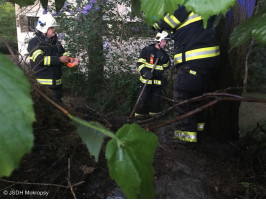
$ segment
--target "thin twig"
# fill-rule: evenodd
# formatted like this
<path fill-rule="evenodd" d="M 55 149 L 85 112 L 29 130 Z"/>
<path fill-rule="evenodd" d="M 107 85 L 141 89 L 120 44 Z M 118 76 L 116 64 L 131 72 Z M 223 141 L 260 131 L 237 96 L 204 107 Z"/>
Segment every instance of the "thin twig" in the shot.
<path fill-rule="evenodd" d="M 11 183 L 23 185 L 32 185 L 47 186 L 52 186 L 64 188 L 70 188 L 69 184 L 68 186 L 66 186 L 57 184 L 43 183 L 33 183 L 21 182 L 11 181 L 3 179 L 0 179 L 0 181 Z M 84 183 L 84 181 L 83 181 L 76 183 L 70 186 L 75 187 Z"/>
<path fill-rule="evenodd" d="M 73 187 L 71 184 L 70 176 L 71 178 L 70 173 L 70 158 L 68 158 L 68 178 L 67 179 L 69 187 L 74 198 L 76 199 L 76 196 L 74 192 Z"/>
<path fill-rule="evenodd" d="M 32 85 L 33 89 L 36 91 L 44 98 L 58 109 L 64 113 L 64 114 L 68 116 L 69 112 L 65 109 L 56 103 L 52 100 L 40 90 L 36 87 L 37 86 Z"/>
<path fill-rule="evenodd" d="M 153 130 L 161 127 L 175 122 L 180 120 L 181 119 L 188 117 L 197 113 L 217 103 L 219 100 L 218 101 L 217 99 L 209 103 L 195 109 L 189 112 L 182 115 L 180 115 L 176 117 L 172 120 L 168 120 L 158 124 L 154 126 L 149 127 L 145 127 L 145 125 L 143 125 L 146 129 L 151 130 Z"/>

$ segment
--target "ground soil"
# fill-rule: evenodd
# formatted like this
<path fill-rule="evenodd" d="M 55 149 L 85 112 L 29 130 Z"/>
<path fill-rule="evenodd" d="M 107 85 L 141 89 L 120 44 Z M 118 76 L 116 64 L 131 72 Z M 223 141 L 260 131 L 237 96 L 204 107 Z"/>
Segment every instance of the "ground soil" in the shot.
<path fill-rule="evenodd" d="M 95 198 L 99 199 L 104 198 L 126 198 L 112 179 L 110 179 L 104 154 L 105 149 L 104 144 L 101 152 L 99 162 L 96 163 L 89 154 L 87 149 L 75 131 L 75 127 L 71 125 L 70 121 L 66 116 L 56 109 L 35 92 L 33 91 L 35 105 L 34 106 L 37 120 L 34 124 L 34 133 L 35 137 L 34 146 L 30 154 L 24 156 L 18 169 L 14 171 L 10 177 L 5 177 L 0 180 L 0 198 L 74 198 L 74 194 L 79 198 Z M 155 154 L 154 159 L 156 198 L 266 198 L 265 165 L 266 156 L 258 150 L 259 145 L 255 144 L 255 150 L 250 152 L 249 146 L 254 148 L 254 144 L 250 139 L 248 143 L 242 140 L 237 143 L 228 142 L 222 143 L 210 137 L 205 132 L 201 133 L 201 139 L 197 145 L 189 145 L 180 143 L 172 139 L 173 128 L 169 125 L 155 130 L 155 133 L 159 138 L 160 143 Z M 125 117 L 111 116 L 107 116 L 97 113 L 87 105 L 81 98 L 75 97 L 65 98 L 65 107 L 74 115 L 89 121 L 94 120 L 98 121 L 109 128 L 115 131 L 128 121 Z M 46 196 L 19 194 L 14 194 L 4 195 L 3 191 L 15 191 L 47 191 L 50 193 Z M 71 191 L 68 187 L 69 181 L 73 184 L 79 184 Z M 242 182 L 250 184 L 249 190 L 243 186 Z"/>

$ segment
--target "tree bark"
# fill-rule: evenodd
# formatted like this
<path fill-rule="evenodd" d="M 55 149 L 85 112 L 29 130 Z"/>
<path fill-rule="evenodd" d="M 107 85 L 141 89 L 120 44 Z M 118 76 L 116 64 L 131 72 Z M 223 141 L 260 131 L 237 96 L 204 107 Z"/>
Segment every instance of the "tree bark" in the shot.
<path fill-rule="evenodd" d="M 229 42 L 229 37 L 234 28 L 246 19 L 247 15 L 238 3 L 232 8 L 231 20 L 229 12 L 226 17 L 222 19 L 218 27 L 220 38 L 221 61 L 221 65 L 216 74 L 211 82 L 210 87 L 211 91 L 232 87 L 236 88 L 226 91 L 232 93 L 238 95 L 242 94 L 243 81 L 245 69 L 245 60 L 248 50 L 249 42 L 242 45 L 229 51 L 230 47 Z M 208 116 L 206 123 L 206 130 L 207 134 L 215 137 L 221 141 L 238 140 L 239 136 L 239 128 L 238 124 L 239 114 L 239 110 L 240 102 L 221 102 L 209 109 Z"/>

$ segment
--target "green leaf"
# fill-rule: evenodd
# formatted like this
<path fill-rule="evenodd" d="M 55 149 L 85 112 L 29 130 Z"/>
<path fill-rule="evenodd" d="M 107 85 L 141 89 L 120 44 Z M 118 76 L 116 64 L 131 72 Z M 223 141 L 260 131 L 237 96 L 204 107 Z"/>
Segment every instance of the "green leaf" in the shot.
<path fill-rule="evenodd" d="M 42 7 L 46 10 L 47 10 L 48 2 L 48 0 L 40 0 Z"/>
<path fill-rule="evenodd" d="M 98 159 L 100 151 L 103 141 L 104 135 L 111 136 L 109 137 L 114 137 L 112 132 L 107 129 L 102 125 L 97 122 L 88 122 L 82 119 L 69 115 L 69 117 L 73 120 L 73 124 L 76 126 L 78 134 L 79 134 L 82 139 L 82 140 L 86 145 L 91 155 L 93 155 L 97 163 Z"/>
<path fill-rule="evenodd" d="M 64 5 L 64 4 L 66 0 L 55 0 L 55 4 L 56 10 L 58 13 Z"/>
<path fill-rule="evenodd" d="M 33 141 L 32 124 L 35 119 L 33 105 L 30 93 L 30 85 L 28 81 L 25 77 L 22 71 L 17 67 L 8 59 L 4 55 L 0 54 L 0 100 L 0 164 L 0 177 L 5 176 L 9 176 L 14 169 L 18 167 L 21 159 L 24 154 L 30 152 L 33 145 Z"/>
<path fill-rule="evenodd" d="M 266 44 L 266 9 L 264 9 L 264 10 L 256 15 L 253 16 L 245 21 L 235 28 L 233 32 L 230 37 L 230 39 L 231 49 L 244 43 L 253 36 L 254 36 L 254 39 L 264 44 Z"/>
<path fill-rule="evenodd" d="M 145 13 L 146 21 L 147 24 L 150 25 L 155 22 L 156 22 L 164 17 L 165 14 L 168 13 L 172 14 L 177 8 L 178 4 L 182 5 L 184 2 L 184 0 L 155 0 L 157 1 L 151 0 L 141 0 L 141 10 Z"/>
<path fill-rule="evenodd" d="M 155 0 L 157 1 L 151 0 L 142 0 L 141 7 L 141 8 L 144 12 L 146 17 L 146 22 L 150 25 L 155 22 L 156 22 L 164 17 L 165 13 L 173 14 L 174 11 L 178 8 L 178 4 L 183 5 L 185 5 L 188 11 L 193 11 L 193 12 L 198 14 L 198 15 L 202 16 L 203 19 L 205 24 L 210 16 L 216 15 L 220 13 L 225 13 L 234 5 L 236 0 L 185 0 Z"/>
<path fill-rule="evenodd" d="M 116 135 L 122 143 L 122 145 L 116 141 L 118 140 L 113 139 L 109 141 L 106 147 L 106 157 L 108 161 L 109 171 L 111 178 L 115 180 L 118 185 L 122 190 L 128 198 L 154 198 L 154 192 L 153 183 L 154 171 L 152 165 L 155 151 L 158 145 L 158 139 L 156 135 L 143 129 L 139 125 L 135 124 L 126 124 L 121 128 L 117 131 Z"/>
<path fill-rule="evenodd" d="M 220 14 L 220 13 L 224 14 L 235 4 L 236 0 L 194 0 L 187 0 L 185 4 L 187 10 L 192 11 L 202 17 L 205 25 L 206 26 L 209 17 L 210 17 L 214 15 Z"/>
<path fill-rule="evenodd" d="M 34 4 L 35 0 L 14 0 L 14 3 L 18 4 L 21 8 L 22 7 L 32 5 Z"/>
<path fill-rule="evenodd" d="M 141 17 L 141 11 L 140 7 L 141 3 L 140 0 L 133 0 L 131 1 L 132 13 L 136 16 Z"/>

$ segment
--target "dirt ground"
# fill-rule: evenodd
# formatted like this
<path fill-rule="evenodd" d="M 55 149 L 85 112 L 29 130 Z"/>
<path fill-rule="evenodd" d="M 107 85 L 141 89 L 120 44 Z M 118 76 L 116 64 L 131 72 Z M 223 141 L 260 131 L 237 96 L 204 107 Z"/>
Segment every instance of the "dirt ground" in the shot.
<path fill-rule="evenodd" d="M 18 169 L 13 172 L 11 176 L 0 179 L 0 198 L 74 198 L 74 194 L 79 199 L 126 198 L 109 176 L 103 147 L 98 164 L 91 158 L 86 148 L 75 131 L 68 118 L 48 104 L 38 95 L 34 93 L 35 109 L 37 121 L 34 125 L 34 133 L 35 137 L 34 146 L 31 153 L 24 156 Z M 258 145 L 250 139 L 241 141 L 237 143 L 221 143 L 203 133 L 200 142 L 195 146 L 189 146 L 172 140 L 173 129 L 170 125 L 154 131 L 159 138 L 160 143 L 154 158 L 156 198 L 181 198 L 185 199 L 204 198 L 266 198 L 265 180 L 266 162 L 265 149 L 261 152 Z M 125 118 L 106 117 L 94 111 L 80 99 L 68 99 L 65 106 L 74 115 L 89 121 L 96 120 L 115 131 L 126 122 Z M 24 191 L 43 191 L 49 193 L 46 195 L 34 194 Z M 73 191 L 67 186 L 75 184 Z M 9 191 L 7 195 L 3 192 Z"/>

